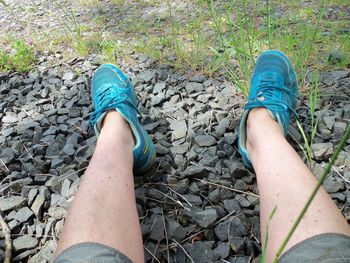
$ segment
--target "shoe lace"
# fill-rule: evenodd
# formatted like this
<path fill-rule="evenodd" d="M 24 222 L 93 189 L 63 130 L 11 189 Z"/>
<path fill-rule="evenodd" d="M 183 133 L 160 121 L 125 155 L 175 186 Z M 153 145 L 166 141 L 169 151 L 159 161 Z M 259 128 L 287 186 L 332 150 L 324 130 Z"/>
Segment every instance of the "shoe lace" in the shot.
<path fill-rule="evenodd" d="M 135 109 L 138 114 L 140 114 L 140 113 L 136 106 L 128 100 L 129 96 L 128 91 L 127 89 L 120 89 L 116 84 L 110 83 L 112 84 L 105 84 L 108 85 L 104 87 L 103 92 L 99 93 L 96 98 L 98 101 L 97 105 L 99 105 L 97 108 L 95 104 L 95 111 L 91 113 L 90 118 L 90 126 L 93 126 L 97 121 L 101 114 L 111 109 L 115 109 L 122 104 L 126 104 L 130 106 L 131 108 Z"/>
<path fill-rule="evenodd" d="M 297 95 L 292 92 L 288 87 L 282 86 L 277 82 L 276 74 L 272 73 L 267 73 L 261 76 L 260 82 L 258 86 L 257 91 L 254 97 L 250 99 L 248 103 L 246 104 L 245 109 L 251 109 L 256 107 L 277 106 L 277 110 L 275 111 L 282 112 L 288 110 L 292 112 L 297 118 L 298 115 L 291 105 L 289 105 L 286 101 L 273 99 L 273 94 L 278 90 L 287 94 L 293 97 L 297 97 Z"/>

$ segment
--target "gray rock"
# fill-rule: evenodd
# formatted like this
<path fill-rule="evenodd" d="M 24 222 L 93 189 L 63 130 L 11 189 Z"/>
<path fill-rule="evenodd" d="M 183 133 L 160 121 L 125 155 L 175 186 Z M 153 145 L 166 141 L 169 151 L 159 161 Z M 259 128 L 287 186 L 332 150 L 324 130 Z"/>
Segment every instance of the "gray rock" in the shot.
<path fill-rule="evenodd" d="M 187 125 L 185 120 L 184 119 L 182 120 L 178 120 L 171 122 L 170 127 L 170 128 L 172 131 L 172 140 L 177 140 L 186 137 L 187 131 Z"/>
<path fill-rule="evenodd" d="M 320 132 L 322 139 L 327 140 L 332 138 L 332 132 L 329 130 L 324 128 L 320 128 Z"/>
<path fill-rule="evenodd" d="M 245 243 L 243 238 L 238 236 L 229 236 L 229 242 L 230 246 L 235 253 L 239 254 L 244 252 Z"/>
<path fill-rule="evenodd" d="M 51 202 L 50 206 L 53 207 L 61 206 L 66 202 L 66 198 L 58 194 L 52 194 L 51 197 Z"/>
<path fill-rule="evenodd" d="M 28 197 L 28 205 L 30 206 L 33 202 L 35 198 L 38 193 L 38 188 L 32 188 L 29 190 Z M 23 191 L 22 192 L 23 194 Z"/>
<path fill-rule="evenodd" d="M 70 144 L 66 144 L 63 148 L 62 151 L 67 155 L 72 156 L 75 152 L 74 146 Z"/>
<path fill-rule="evenodd" d="M 156 83 L 153 89 L 153 94 L 155 94 L 155 95 L 164 92 L 162 91 L 166 89 L 166 83 Z"/>
<path fill-rule="evenodd" d="M 52 142 L 48 142 L 48 147 L 46 151 L 46 157 L 53 157 L 58 155 L 60 150 L 60 145 L 56 142 L 52 141 Z M 54 136 L 52 139 L 53 140 L 54 140 Z M 51 141 L 51 139 L 49 140 Z"/>
<path fill-rule="evenodd" d="M 10 230 L 14 230 L 15 229 L 20 225 L 18 221 L 14 220 L 13 220 L 9 222 L 8 225 L 10 229 Z"/>
<path fill-rule="evenodd" d="M 202 204 L 202 201 L 200 197 L 196 195 L 190 194 L 185 195 L 183 196 L 191 205 L 198 206 Z"/>
<path fill-rule="evenodd" d="M 224 241 L 228 240 L 229 237 L 242 237 L 248 234 L 248 228 L 245 222 L 238 216 L 232 216 L 227 220 L 218 224 L 215 228 L 215 234 L 219 240 Z"/>
<path fill-rule="evenodd" d="M 332 193 L 331 195 L 332 199 L 334 199 L 343 203 L 345 202 L 346 198 L 346 196 L 342 193 Z"/>
<path fill-rule="evenodd" d="M 51 84 L 54 85 L 59 83 L 62 81 L 58 78 L 51 78 L 47 81 Z"/>
<path fill-rule="evenodd" d="M 225 118 L 223 118 L 219 123 L 217 127 L 216 126 L 215 131 L 218 137 L 222 137 L 225 133 L 230 124 L 230 123 L 229 119 Z"/>
<path fill-rule="evenodd" d="M 228 199 L 223 201 L 225 209 L 230 213 L 233 212 L 239 213 L 237 212 L 241 211 L 241 208 L 237 200 L 232 199 Z"/>
<path fill-rule="evenodd" d="M 242 196 L 236 199 L 238 200 L 240 206 L 244 208 L 247 208 L 251 206 L 252 204 L 246 197 Z"/>
<path fill-rule="evenodd" d="M 197 92 L 200 92 L 204 90 L 204 88 L 203 84 L 195 82 L 188 82 L 185 84 L 185 88 L 188 93 L 189 94 Z"/>
<path fill-rule="evenodd" d="M 237 179 L 241 179 L 249 176 L 249 171 L 245 168 L 243 164 L 239 162 L 234 162 L 230 160 L 225 160 L 224 163 L 227 168 L 229 168 L 230 173 L 232 178 Z"/>
<path fill-rule="evenodd" d="M 148 70 L 144 72 L 141 73 L 141 75 L 140 73 L 138 77 L 142 80 L 143 80 L 144 83 L 150 83 L 153 79 L 155 76 L 155 71 L 153 70 Z"/>
<path fill-rule="evenodd" d="M 213 225 L 217 219 L 217 213 L 215 209 L 206 209 L 206 210 L 195 212 L 192 218 L 194 222 L 204 228 L 207 228 Z"/>
<path fill-rule="evenodd" d="M 7 198 L 5 197 L 1 197 L 0 200 L 0 210 L 4 212 L 15 209 L 25 204 L 26 200 L 27 199 L 19 196 L 12 196 Z"/>
<path fill-rule="evenodd" d="M 154 218 L 153 225 L 149 238 L 155 240 L 161 240 L 165 238 L 165 233 L 164 224 L 162 216 L 158 215 L 157 214 Z"/>
<path fill-rule="evenodd" d="M 216 144 L 216 140 L 213 136 L 209 135 L 197 135 L 195 138 L 195 142 L 200 146 L 204 147 L 205 146 L 211 146 Z"/>
<path fill-rule="evenodd" d="M 179 223 L 172 219 L 168 218 L 167 217 L 166 222 L 168 238 L 171 239 L 176 239 L 174 240 L 180 241 L 184 239 L 186 235 L 186 231 Z"/>
<path fill-rule="evenodd" d="M 69 179 L 65 179 L 62 184 L 61 189 L 61 195 L 64 197 L 68 197 L 71 184 L 71 181 Z"/>
<path fill-rule="evenodd" d="M 11 89 L 11 86 L 7 83 L 2 83 L 4 84 L 0 85 L 0 94 L 8 94 Z"/>
<path fill-rule="evenodd" d="M 67 212 L 66 209 L 65 209 L 62 207 L 50 207 L 48 211 L 50 216 L 54 218 L 55 219 L 59 220 L 63 218 L 63 216 L 64 218 Z"/>
<path fill-rule="evenodd" d="M 62 78 L 64 80 L 73 80 L 75 77 L 75 73 L 71 72 L 68 72 L 64 73 L 64 74 Z"/>
<path fill-rule="evenodd" d="M 29 235 L 23 235 L 13 240 L 13 246 L 14 250 L 18 252 L 21 251 L 29 249 L 31 249 L 37 246 L 38 242 L 38 241 L 36 238 L 32 237 Z"/>
<path fill-rule="evenodd" d="M 220 200 L 220 189 L 215 189 L 211 191 L 210 191 L 208 195 L 208 199 L 213 203 L 218 203 Z"/>
<path fill-rule="evenodd" d="M 208 170 L 202 166 L 190 165 L 192 166 L 188 166 L 183 173 L 183 176 L 189 179 L 193 179 L 196 178 L 201 179 L 209 174 Z"/>
<path fill-rule="evenodd" d="M 169 148 L 166 147 L 160 144 L 156 143 L 154 146 L 157 154 L 164 155 L 169 153 Z"/>
<path fill-rule="evenodd" d="M 323 121 L 326 125 L 329 130 L 332 130 L 335 123 L 335 117 L 333 116 L 325 116 L 321 119 L 323 119 Z"/>
<path fill-rule="evenodd" d="M 224 259 L 228 257 L 230 252 L 230 245 L 229 243 L 219 242 L 216 248 L 214 249 L 215 253 L 219 255 L 220 257 L 220 258 Z"/>
<path fill-rule="evenodd" d="M 20 209 L 16 214 L 14 218 L 16 221 L 17 219 L 17 221 L 22 223 L 27 221 L 28 219 L 34 215 L 33 211 L 31 210 L 27 207 L 24 207 Z"/>
<path fill-rule="evenodd" d="M 13 261 L 16 262 L 23 260 L 27 258 L 31 255 L 35 254 L 37 252 L 37 248 L 32 249 L 28 250 L 27 250 L 17 255 L 13 258 Z"/>
<path fill-rule="evenodd" d="M 346 70 L 335 70 L 335 71 L 324 73 L 322 77 L 322 82 L 328 86 L 332 86 L 335 82 L 341 79 L 343 79 L 349 76 L 349 72 Z"/>
<path fill-rule="evenodd" d="M 165 98 L 165 95 L 162 93 L 158 93 L 158 94 L 154 96 L 152 94 L 151 97 L 151 102 L 152 106 L 156 106 L 163 102 Z"/>
<path fill-rule="evenodd" d="M 333 130 L 334 128 L 334 137 L 336 138 L 340 138 L 344 133 L 347 127 L 346 123 L 342 122 L 335 122 L 334 126 Z"/>
<path fill-rule="evenodd" d="M 34 263 L 41 262 L 45 261 L 52 262 L 53 260 L 54 253 L 56 249 L 56 246 L 55 241 L 51 240 L 45 243 L 39 252 L 30 259 L 29 259 L 28 263 Z"/>
<path fill-rule="evenodd" d="M 317 160 L 323 160 L 327 159 L 332 155 L 333 151 L 333 144 L 331 143 L 313 143 L 311 147 L 314 154 L 314 158 Z"/>
<path fill-rule="evenodd" d="M 150 123 L 149 124 L 143 125 L 147 132 L 148 131 L 152 133 L 154 133 L 155 129 L 160 125 L 160 122 L 158 121 Z"/>
<path fill-rule="evenodd" d="M 10 114 L 9 112 L 5 114 L 8 114 L 2 118 L 2 122 L 5 123 L 14 123 L 19 121 L 19 120 L 16 115 L 17 114 L 12 114 L 14 113 Z"/>
<path fill-rule="evenodd" d="M 213 243 L 199 241 L 193 244 L 188 244 L 184 245 L 184 248 L 190 256 L 194 263 L 195 262 L 208 263 L 212 262 L 218 258 L 218 256 L 210 246 Z M 185 261 L 177 261 L 180 262 L 187 262 L 185 258 Z M 183 252 L 184 251 L 180 252 L 183 253 Z"/>
<path fill-rule="evenodd" d="M 237 138 L 237 134 L 231 133 L 225 133 L 224 137 L 225 137 L 227 144 L 232 145 Z"/>
<path fill-rule="evenodd" d="M 36 198 L 31 207 L 32 210 L 37 218 L 40 219 L 41 217 L 41 211 L 45 201 L 45 196 L 40 194 L 36 197 Z"/>
<path fill-rule="evenodd" d="M 346 119 L 350 119 L 350 104 L 346 104 L 343 108 L 343 118 Z"/>
<path fill-rule="evenodd" d="M 26 171 L 29 175 L 34 176 L 35 176 L 35 175 L 40 173 L 38 169 L 30 162 L 24 162 L 26 163 L 22 163 L 22 167 L 24 171 Z"/>
<path fill-rule="evenodd" d="M 158 69 L 156 72 L 156 76 L 158 81 L 166 81 L 168 78 L 168 70 L 166 69 Z"/>
<path fill-rule="evenodd" d="M 2 150 L 1 149 L 0 157 L 1 161 L 6 165 L 10 164 L 11 163 L 15 160 L 15 154 L 14 154 L 12 149 L 10 148 L 6 148 Z"/>
<path fill-rule="evenodd" d="M 235 184 L 234 186 L 234 190 L 235 189 L 243 191 L 246 191 L 248 186 L 243 180 L 239 179 L 238 179 Z"/>
<path fill-rule="evenodd" d="M 327 177 L 323 183 L 323 186 L 328 193 L 335 193 L 343 189 L 344 189 L 345 186 L 343 181 L 337 180 L 333 180 L 332 178 L 328 177 L 328 179 Z"/>
<path fill-rule="evenodd" d="M 185 142 L 185 143 L 178 145 L 176 145 L 170 148 L 170 152 L 171 151 L 173 155 L 182 155 L 186 153 L 188 151 L 190 144 Z"/>
<path fill-rule="evenodd" d="M 206 77 L 202 75 L 197 75 L 190 78 L 191 83 L 192 82 L 204 83 L 206 81 Z"/>

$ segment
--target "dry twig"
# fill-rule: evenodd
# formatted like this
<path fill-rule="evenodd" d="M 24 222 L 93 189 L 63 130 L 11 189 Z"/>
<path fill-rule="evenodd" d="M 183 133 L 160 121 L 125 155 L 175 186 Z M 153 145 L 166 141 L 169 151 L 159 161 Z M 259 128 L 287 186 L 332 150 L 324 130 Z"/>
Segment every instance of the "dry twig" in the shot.
<path fill-rule="evenodd" d="M 11 261 L 12 247 L 11 234 L 10 230 L 1 213 L 0 214 L 0 224 L 2 229 L 4 233 L 6 249 L 5 247 L 5 258 L 4 263 L 10 263 Z"/>
<path fill-rule="evenodd" d="M 145 246 L 144 247 L 145 249 L 153 258 L 155 260 L 159 263 L 161 263 L 149 249 Z"/>
<path fill-rule="evenodd" d="M 182 249 L 185 255 L 190 259 L 191 263 L 196 263 L 194 261 L 183 247 L 181 244 L 174 239 L 173 240 L 177 245 L 178 246 Z"/>
<path fill-rule="evenodd" d="M 169 247 L 168 237 L 166 225 L 164 215 L 163 206 L 161 209 L 162 215 L 162 219 L 164 227 L 164 231 L 166 240 L 167 248 L 167 262 L 170 262 Z"/>
<path fill-rule="evenodd" d="M 9 172 L 10 172 L 8 168 L 4 162 L 0 159 L 1 164 L 4 166 L 8 173 Z"/>
<path fill-rule="evenodd" d="M 259 198 L 259 196 L 253 193 L 249 192 L 247 192 L 236 189 L 229 187 L 228 187 L 214 183 L 209 182 L 199 179 L 195 179 L 205 184 L 209 184 L 212 185 L 225 189 L 235 192 L 248 195 L 253 196 Z"/>

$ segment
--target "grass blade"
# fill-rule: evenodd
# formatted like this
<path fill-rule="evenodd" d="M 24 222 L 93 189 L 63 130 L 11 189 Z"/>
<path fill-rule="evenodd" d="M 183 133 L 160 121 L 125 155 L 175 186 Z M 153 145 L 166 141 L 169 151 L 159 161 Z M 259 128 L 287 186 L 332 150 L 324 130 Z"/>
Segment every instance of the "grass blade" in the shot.
<path fill-rule="evenodd" d="M 275 207 L 272 211 L 269 217 L 268 223 L 266 227 L 266 231 L 265 242 L 263 250 L 261 259 L 261 263 L 266 263 L 267 246 L 268 245 L 269 235 L 269 226 L 272 219 L 277 209 L 277 207 Z"/>

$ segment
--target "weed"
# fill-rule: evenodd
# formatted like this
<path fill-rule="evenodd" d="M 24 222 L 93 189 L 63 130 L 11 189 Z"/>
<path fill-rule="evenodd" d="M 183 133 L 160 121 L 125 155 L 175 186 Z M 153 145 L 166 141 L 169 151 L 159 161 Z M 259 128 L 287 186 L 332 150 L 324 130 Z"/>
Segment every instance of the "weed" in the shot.
<path fill-rule="evenodd" d="M 23 40 L 18 40 L 12 44 L 10 48 L 6 48 L 0 52 L 0 69 L 6 71 L 10 70 L 14 70 L 22 73 L 27 72 L 32 68 L 35 62 L 35 53 L 31 45 L 30 41 L 26 42 Z"/>
<path fill-rule="evenodd" d="M 275 207 L 270 214 L 268 222 L 266 226 L 266 228 L 265 243 L 262 251 L 261 262 L 262 263 L 266 263 L 267 248 L 269 241 L 269 229 L 270 223 L 274 216 L 276 212 L 277 208 L 278 207 Z"/>

